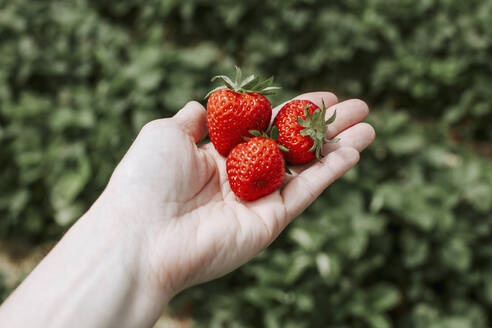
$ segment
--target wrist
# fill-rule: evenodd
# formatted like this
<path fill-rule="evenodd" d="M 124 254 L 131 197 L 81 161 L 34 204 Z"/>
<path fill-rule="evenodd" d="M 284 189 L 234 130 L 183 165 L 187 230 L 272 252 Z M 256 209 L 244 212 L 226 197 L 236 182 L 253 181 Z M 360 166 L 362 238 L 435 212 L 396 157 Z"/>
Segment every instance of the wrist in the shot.
<path fill-rule="evenodd" d="M 127 227 L 123 222 L 116 217 L 111 209 L 98 201 L 88 212 L 75 223 L 62 239 L 7 300 L 0 309 L 0 327 L 4 323 L 11 327 L 45 326 L 54 327 L 151 327 L 158 317 L 169 299 L 166 293 L 153 289 L 145 267 L 146 258 L 142 255 L 143 243 L 138 231 Z M 27 313 L 20 317 L 19 313 Z M 43 287 L 43 292 L 37 292 Z"/>
<path fill-rule="evenodd" d="M 152 267 L 152 255 L 148 250 L 153 249 L 150 244 L 154 238 L 155 229 L 152 229 L 152 221 L 149 216 L 134 213 L 129 209 L 122 208 L 113 200 L 105 199 L 103 194 L 93 205 L 87 213 L 79 220 L 81 224 L 90 226 L 93 234 L 104 240 L 108 247 L 112 247 L 119 248 L 119 255 L 122 268 L 127 272 L 129 278 L 138 290 L 138 292 L 144 294 L 149 301 L 156 302 L 165 305 L 174 294 L 173 289 L 169 286 L 165 284 L 161 284 Z"/>
<path fill-rule="evenodd" d="M 162 309 L 176 293 L 170 281 L 162 279 L 162 268 L 156 268 L 154 264 L 154 255 L 149 251 L 155 249 L 151 244 L 155 237 L 156 231 L 152 213 L 134 213 L 132 206 L 125 207 L 122 203 L 131 203 L 130 201 L 126 202 L 114 198 L 114 193 L 109 194 L 103 193 L 86 214 L 79 220 L 81 224 L 91 226 L 94 234 L 100 236 L 110 245 L 118 245 L 121 260 L 121 265 L 132 282 L 135 292 L 139 295 L 144 295 L 150 306 L 159 306 L 159 314 Z"/>
<path fill-rule="evenodd" d="M 129 188 L 117 188 L 117 184 L 110 183 L 107 188 L 86 214 L 98 220 L 104 219 L 104 230 L 116 230 L 134 252 L 136 259 L 132 259 L 132 268 L 138 270 L 137 274 L 149 287 L 152 291 L 156 292 L 168 301 L 183 287 L 181 280 L 183 275 L 176 271 L 176 259 L 174 254 L 179 254 L 178 250 L 164 247 L 159 247 L 155 245 L 163 245 L 163 239 L 168 240 L 164 244 L 171 246 L 176 236 L 172 235 L 166 227 L 171 226 L 172 218 L 166 210 L 162 210 L 162 200 L 143 198 L 142 193 L 135 192 L 127 193 L 121 191 Z M 147 204 L 147 206 L 135 206 L 135 204 Z"/>

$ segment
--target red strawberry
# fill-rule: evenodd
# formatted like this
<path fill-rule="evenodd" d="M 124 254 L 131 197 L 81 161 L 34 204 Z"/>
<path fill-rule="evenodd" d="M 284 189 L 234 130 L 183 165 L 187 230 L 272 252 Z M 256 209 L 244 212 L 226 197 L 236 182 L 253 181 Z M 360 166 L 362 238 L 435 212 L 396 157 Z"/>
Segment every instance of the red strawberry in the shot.
<path fill-rule="evenodd" d="M 271 86 L 273 82 L 273 77 L 264 81 L 260 81 L 256 76 L 252 75 L 241 81 L 241 70 L 236 66 L 236 77 L 234 83 L 229 77 L 222 75 L 216 76 L 211 80 L 220 79 L 225 85 L 212 90 L 207 96 L 210 96 L 207 105 L 207 122 L 210 138 L 217 151 L 223 156 L 227 156 L 232 149 L 238 144 L 244 141 L 242 137 L 251 137 L 248 130 L 257 130 L 261 131 L 266 130 L 270 122 L 272 111 L 271 104 L 264 95 L 272 94 L 278 87 Z"/>
<path fill-rule="evenodd" d="M 274 123 L 278 128 L 279 132 L 278 142 L 287 148 L 290 152 L 284 152 L 284 156 L 287 161 L 293 164 L 303 164 L 322 157 L 321 153 L 324 142 L 336 142 L 339 140 L 329 140 L 325 137 L 327 129 L 327 125 L 333 122 L 336 117 L 336 112 L 325 122 L 326 108 L 324 102 L 321 109 L 313 103 L 307 100 L 293 100 L 283 106 L 275 118 Z"/>
<path fill-rule="evenodd" d="M 246 142 L 239 144 L 232 150 L 227 158 L 226 165 L 229 181 L 232 191 L 240 198 L 244 200 L 251 201 L 269 194 L 281 186 L 284 180 L 285 174 L 285 162 L 277 144 L 274 140 L 260 137 L 253 137 Z"/>

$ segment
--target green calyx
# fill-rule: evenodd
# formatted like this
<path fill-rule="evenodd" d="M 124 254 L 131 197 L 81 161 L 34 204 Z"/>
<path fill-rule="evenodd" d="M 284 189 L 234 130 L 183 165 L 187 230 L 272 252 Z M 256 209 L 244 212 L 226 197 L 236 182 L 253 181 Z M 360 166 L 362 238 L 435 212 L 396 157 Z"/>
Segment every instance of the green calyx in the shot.
<path fill-rule="evenodd" d="M 205 97 L 206 98 L 211 94 L 216 91 L 223 89 L 229 89 L 233 91 L 241 94 L 250 93 L 256 93 L 264 95 L 270 95 L 275 93 L 281 87 L 272 86 L 274 80 L 273 76 L 265 80 L 261 80 L 256 76 L 254 74 L 250 75 L 243 79 L 241 69 L 235 65 L 236 73 L 234 81 L 226 75 L 220 75 L 214 76 L 211 80 L 212 83 L 216 80 L 220 80 L 224 85 L 218 87 L 210 91 Z"/>
<path fill-rule="evenodd" d="M 277 141 L 277 140 L 279 136 L 279 132 L 278 127 L 274 125 L 268 134 L 264 131 L 252 130 L 247 131 L 252 135 L 256 137 L 260 137 L 268 139 L 273 139 L 271 140 Z M 277 144 L 279 149 L 284 152 L 289 152 L 288 148 L 278 143 Z M 246 139 L 250 138 L 244 137 L 242 138 Z"/>
<path fill-rule="evenodd" d="M 322 148 L 324 143 L 335 143 L 339 141 L 338 137 L 337 139 L 326 139 L 327 126 L 332 123 L 333 123 L 336 117 L 336 109 L 332 116 L 325 121 L 326 111 L 327 109 L 323 101 L 322 104 L 322 109 L 318 108 L 314 111 L 312 115 L 309 112 L 310 105 L 304 108 L 305 120 L 298 116 L 297 121 L 300 126 L 305 128 L 299 132 L 303 136 L 310 136 L 314 142 L 313 146 L 308 151 L 314 151 L 317 159 L 320 160 L 323 156 L 322 152 Z"/>

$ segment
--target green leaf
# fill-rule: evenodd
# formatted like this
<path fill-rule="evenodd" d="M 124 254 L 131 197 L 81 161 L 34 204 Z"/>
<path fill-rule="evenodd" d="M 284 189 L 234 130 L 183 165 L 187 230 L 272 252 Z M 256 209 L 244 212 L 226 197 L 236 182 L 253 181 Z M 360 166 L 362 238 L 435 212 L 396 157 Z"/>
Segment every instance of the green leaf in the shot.
<path fill-rule="evenodd" d="M 234 89 L 234 83 L 228 76 L 224 75 L 216 75 L 218 76 L 214 76 L 211 80 L 211 82 L 213 82 L 218 79 L 222 80 L 226 87 L 232 90 Z"/>
<path fill-rule="evenodd" d="M 265 80 L 257 82 L 257 83 L 258 84 L 254 85 L 254 89 L 259 90 L 264 90 L 264 89 L 272 86 L 274 79 L 274 78 L 272 75 L 271 77 Z"/>
<path fill-rule="evenodd" d="M 336 109 L 334 112 L 325 122 L 327 125 L 333 123 L 335 121 L 336 117 Z"/>
<path fill-rule="evenodd" d="M 376 312 L 384 312 L 388 310 L 393 308 L 399 304 L 401 297 L 399 290 L 393 286 L 385 283 L 382 283 L 370 289 L 370 305 L 372 309 Z"/>
<path fill-rule="evenodd" d="M 267 95 L 274 94 L 279 90 L 281 90 L 281 87 L 275 86 L 270 86 L 272 87 L 267 87 L 263 89 L 259 90 L 259 94 L 260 93 L 265 95 L 266 93 Z"/>
<path fill-rule="evenodd" d="M 325 143 L 336 143 L 340 141 L 342 139 L 338 138 L 330 139 L 325 138 L 323 139 Z"/>
<path fill-rule="evenodd" d="M 291 284 L 295 282 L 309 267 L 313 265 L 313 261 L 311 257 L 310 257 L 305 254 L 301 255 L 293 258 L 293 261 L 285 275 L 285 281 L 289 284 Z"/>
<path fill-rule="evenodd" d="M 460 272 L 464 272 L 470 267 L 472 259 L 472 252 L 463 239 L 457 237 L 452 239 L 446 244 L 445 244 L 441 250 L 441 257 L 443 264 L 455 270 Z"/>
<path fill-rule="evenodd" d="M 235 83 L 233 84 L 238 84 L 242 79 L 242 72 L 239 66 L 236 65 L 234 66 L 236 75 L 235 76 Z"/>
<path fill-rule="evenodd" d="M 305 229 L 297 228 L 293 228 L 295 229 L 290 230 L 289 236 L 298 244 L 302 247 L 306 249 L 314 249 L 316 244 L 315 243 L 313 239 L 313 235 Z"/>
<path fill-rule="evenodd" d="M 421 150 L 424 145 L 425 141 L 421 134 L 417 132 L 413 132 L 411 133 L 407 133 L 394 136 L 387 141 L 389 147 L 392 152 L 398 155 L 417 153 Z"/>
<path fill-rule="evenodd" d="M 18 191 L 12 194 L 9 198 L 9 202 L 8 206 L 9 210 L 11 216 L 16 218 L 24 210 L 28 203 L 31 196 L 29 191 L 27 190 L 19 189 Z"/>
<path fill-rule="evenodd" d="M 392 326 L 388 318 L 385 316 L 381 314 L 372 314 L 366 317 L 367 324 L 368 323 L 369 328 L 391 328 Z"/>
<path fill-rule="evenodd" d="M 309 111 L 309 108 L 312 106 L 310 105 L 306 106 L 304 109 L 304 113 L 305 119 L 306 121 L 310 120 L 311 116 L 312 117 Z"/>
<path fill-rule="evenodd" d="M 60 208 L 56 210 L 55 217 L 54 217 L 57 224 L 61 226 L 67 226 L 74 222 L 77 219 L 83 214 L 85 209 L 83 205 L 78 202 L 76 202 Z"/>
<path fill-rule="evenodd" d="M 256 130 L 249 130 L 248 132 L 252 135 L 256 137 L 261 137 L 263 136 L 261 132 Z"/>
<path fill-rule="evenodd" d="M 224 86 L 220 86 L 218 87 L 217 87 L 210 91 L 205 95 L 204 99 L 208 98 L 211 94 L 219 90 L 225 89 L 228 87 Z"/>
<path fill-rule="evenodd" d="M 308 122 L 304 120 L 300 117 L 298 116 L 296 119 L 298 123 L 301 127 L 303 127 L 307 128 L 309 126 Z"/>
<path fill-rule="evenodd" d="M 303 136 L 311 136 L 314 140 L 316 136 L 316 132 L 313 130 L 309 128 L 307 128 L 305 129 L 300 131 L 299 134 Z"/>
<path fill-rule="evenodd" d="M 319 274 L 323 279 L 325 283 L 330 284 L 336 283 L 340 276 L 341 271 L 341 267 L 340 262 L 337 256 L 333 254 L 321 253 L 316 255 L 315 261 L 317 269 Z"/>
<path fill-rule="evenodd" d="M 275 125 L 273 125 L 270 132 L 270 138 L 276 141 L 278 139 L 279 135 L 279 131 L 277 126 Z M 281 146 L 280 144 L 279 147 Z"/>
<path fill-rule="evenodd" d="M 250 88 L 257 83 L 257 78 L 254 74 L 249 76 L 246 79 L 241 82 L 240 87 L 241 88 L 247 89 Z"/>
<path fill-rule="evenodd" d="M 92 172 L 89 161 L 85 154 L 81 154 L 78 160 L 77 166 L 72 169 L 65 169 L 62 175 L 57 180 L 51 190 L 51 200 L 52 204 L 55 209 L 61 209 L 71 204 L 82 191 L 88 182 Z"/>
<path fill-rule="evenodd" d="M 286 147 L 280 144 L 278 144 L 279 149 L 284 152 L 289 152 L 289 149 Z"/>

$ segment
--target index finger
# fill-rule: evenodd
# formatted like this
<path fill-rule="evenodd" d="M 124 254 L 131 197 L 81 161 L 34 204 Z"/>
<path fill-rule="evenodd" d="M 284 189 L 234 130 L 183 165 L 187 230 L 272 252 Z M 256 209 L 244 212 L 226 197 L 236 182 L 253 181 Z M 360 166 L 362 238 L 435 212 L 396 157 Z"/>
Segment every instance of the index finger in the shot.
<path fill-rule="evenodd" d="M 293 100 L 308 100 L 312 102 L 319 107 L 321 107 L 323 102 L 325 103 L 326 107 L 330 107 L 337 103 L 338 103 L 338 99 L 336 95 L 330 92 L 324 91 L 314 92 L 306 93 L 299 95 L 294 98 L 283 103 L 275 107 L 272 111 L 272 122 L 282 107 L 287 103 Z"/>

